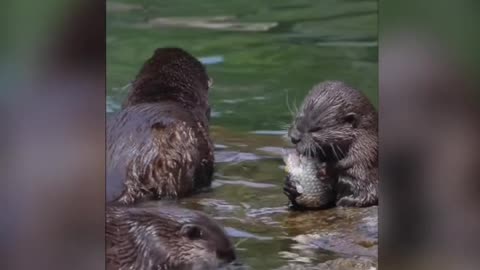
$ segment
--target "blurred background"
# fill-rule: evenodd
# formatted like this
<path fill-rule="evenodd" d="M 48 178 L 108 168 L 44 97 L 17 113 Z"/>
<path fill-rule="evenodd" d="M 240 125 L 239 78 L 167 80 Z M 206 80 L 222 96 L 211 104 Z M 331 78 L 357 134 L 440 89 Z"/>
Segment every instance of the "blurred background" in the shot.
<path fill-rule="evenodd" d="M 381 171 L 380 208 L 380 269 L 476 269 L 480 266 L 479 255 L 480 210 L 479 159 L 480 141 L 478 80 L 479 64 L 479 36 L 475 26 L 479 24 L 478 2 L 472 1 L 380 1 L 379 89 L 380 109 L 380 167 Z"/>
<path fill-rule="evenodd" d="M 159 46 L 181 46 L 204 61 L 214 81 L 211 97 L 214 109 L 212 131 L 216 144 L 218 165 L 213 192 L 183 201 L 184 206 L 205 211 L 224 224 L 237 245 L 242 263 L 252 269 L 346 269 L 375 267 L 377 244 L 376 208 L 348 211 L 337 210 L 298 214 L 285 212 L 286 201 L 281 192 L 282 173 L 278 150 L 288 144 L 282 137 L 294 111 L 312 85 L 325 79 L 339 79 L 361 89 L 380 110 L 381 171 L 379 269 L 477 269 L 480 231 L 479 191 L 478 46 L 478 4 L 474 1 L 354 1 L 133 1 L 53 0 L 43 1 L 20 0 L 0 2 L 0 10 L 4 11 L 0 59 L 0 124 L 0 159 L 4 174 L 1 188 L 0 249 L 0 269 L 104 269 L 104 155 L 105 111 L 116 111 L 140 65 Z M 380 33 L 379 54 L 377 58 L 377 29 Z"/>
<path fill-rule="evenodd" d="M 376 223 L 377 217 L 375 208 L 367 210 L 334 210 L 301 214 L 286 211 L 287 198 L 282 191 L 285 174 L 283 168 L 282 149 L 291 145 L 285 137 L 286 131 L 304 97 L 314 85 L 325 80 L 341 80 L 360 89 L 377 105 L 378 59 L 378 12 L 377 1 L 308 1 L 302 0 L 260 1 L 256 0 L 220 1 L 112 1 L 107 1 L 107 112 L 114 114 L 119 109 L 132 81 L 142 65 L 158 47 L 181 47 L 200 59 L 207 67 L 208 73 L 214 82 L 209 96 L 212 109 L 211 131 L 216 148 L 216 169 L 212 191 L 180 201 L 186 207 L 206 212 L 223 224 L 237 245 L 240 261 L 247 269 L 277 269 L 290 267 L 316 269 L 325 262 L 340 259 L 342 264 L 351 268 L 358 264 L 367 269 L 376 264 L 377 249 Z"/>
<path fill-rule="evenodd" d="M 0 8 L 3 12 L 2 53 L 0 64 L 0 79 L 2 87 L 0 94 L 0 130 L 0 157 L 2 168 L 0 235 L 0 269 L 104 269 L 105 128 L 105 4 L 101 1 L 71 1 L 49 0 L 44 2 L 19 0 L 21 1 L 2 1 Z"/>

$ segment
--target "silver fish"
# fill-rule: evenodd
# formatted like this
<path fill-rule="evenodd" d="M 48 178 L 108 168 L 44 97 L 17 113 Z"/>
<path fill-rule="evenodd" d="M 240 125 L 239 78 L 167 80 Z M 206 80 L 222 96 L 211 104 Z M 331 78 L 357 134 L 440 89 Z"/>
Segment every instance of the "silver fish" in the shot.
<path fill-rule="evenodd" d="M 334 176 L 327 174 L 327 163 L 322 163 L 310 157 L 300 155 L 295 149 L 286 150 L 283 158 L 285 163 L 285 169 L 288 174 L 286 186 L 286 189 L 295 189 L 288 196 L 293 205 L 299 206 L 305 208 L 324 208 L 330 205 L 335 200 L 334 185 Z"/>

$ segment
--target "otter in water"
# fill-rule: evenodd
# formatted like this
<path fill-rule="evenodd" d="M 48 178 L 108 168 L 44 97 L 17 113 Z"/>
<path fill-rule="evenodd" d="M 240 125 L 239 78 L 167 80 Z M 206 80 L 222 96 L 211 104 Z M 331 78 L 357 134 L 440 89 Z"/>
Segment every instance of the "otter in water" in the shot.
<path fill-rule="evenodd" d="M 377 193 L 378 175 L 378 118 L 376 110 L 366 97 L 359 91 L 348 86 L 342 82 L 328 81 L 319 84 L 312 89 L 305 99 L 288 133 L 291 140 L 300 154 L 314 157 L 321 163 L 333 164 L 335 177 L 337 181 L 333 190 L 335 194 L 335 204 L 339 206 L 348 206 L 363 207 L 378 204 L 378 198 Z M 287 175 L 285 190 L 291 201 L 298 193 L 290 183 Z"/>
<path fill-rule="evenodd" d="M 151 270 L 203 270 L 216 269 L 235 260 L 236 256 L 234 248 L 224 231 L 214 220 L 199 212 L 170 206 L 164 207 L 118 207 L 108 206 L 106 210 L 106 259 L 107 269 L 113 270 L 134 269 Z"/>
<path fill-rule="evenodd" d="M 199 189 L 210 186 L 212 177 L 214 160 L 213 145 L 209 136 L 209 121 L 210 107 L 208 101 L 208 92 L 211 82 L 203 65 L 195 58 L 183 50 L 176 48 L 159 48 L 143 66 L 136 78 L 121 111 L 107 122 L 107 201 L 125 204 L 130 204 L 145 198 L 177 198 L 186 196 Z"/>

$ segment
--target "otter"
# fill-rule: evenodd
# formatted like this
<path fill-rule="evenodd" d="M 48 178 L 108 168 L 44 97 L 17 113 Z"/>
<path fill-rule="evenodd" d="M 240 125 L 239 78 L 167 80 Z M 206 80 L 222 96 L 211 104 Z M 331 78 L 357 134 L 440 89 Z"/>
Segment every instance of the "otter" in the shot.
<path fill-rule="evenodd" d="M 208 92 L 211 85 L 211 81 L 204 66 L 195 58 L 180 48 L 158 48 L 150 59 L 146 61 L 134 81 L 120 112 L 107 120 L 107 202 L 129 204 L 148 199 L 177 198 L 187 196 L 200 189 L 210 186 L 212 180 L 214 159 L 213 146 L 209 134 L 209 123 L 210 107 L 208 101 Z"/>
<path fill-rule="evenodd" d="M 123 206 L 108 206 L 106 210 L 106 259 L 107 269 L 114 270 L 132 269 L 153 270 L 204 270 L 215 269 L 234 261 L 236 257 L 234 247 L 222 228 L 213 220 L 202 213 L 173 206 L 162 207 L 142 206 L 135 207 Z"/>
<path fill-rule="evenodd" d="M 376 110 L 367 98 L 359 91 L 339 81 L 328 81 L 316 85 L 309 93 L 305 99 L 289 130 L 288 135 L 300 154 L 314 157 L 321 163 L 325 163 L 334 168 L 330 174 L 337 180 L 331 192 L 335 193 L 335 205 L 340 206 L 364 207 L 378 204 L 377 186 L 378 182 L 378 118 Z M 284 191 L 292 202 L 298 194 L 287 175 Z"/>

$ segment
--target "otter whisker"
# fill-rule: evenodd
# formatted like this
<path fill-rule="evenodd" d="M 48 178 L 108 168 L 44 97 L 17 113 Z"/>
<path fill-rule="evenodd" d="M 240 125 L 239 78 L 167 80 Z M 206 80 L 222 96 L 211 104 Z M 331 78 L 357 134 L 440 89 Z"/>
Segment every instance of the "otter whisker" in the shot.
<path fill-rule="evenodd" d="M 284 134 L 280 137 L 287 142 L 291 141 L 289 139 L 288 133 Z"/>
<path fill-rule="evenodd" d="M 313 153 L 314 149 L 313 149 L 314 147 L 310 144 L 312 143 L 310 143 L 306 145 L 306 156 L 309 157 L 313 157 Z"/>
<path fill-rule="evenodd" d="M 234 247 L 236 248 L 240 247 L 238 246 L 249 239 L 247 238 L 243 238 L 241 239 L 234 244 Z"/>
<path fill-rule="evenodd" d="M 319 143 L 313 140 L 313 143 L 315 147 L 315 149 L 319 149 L 320 147 Z"/>
<path fill-rule="evenodd" d="M 313 143 L 309 145 L 311 145 L 311 156 L 309 157 L 313 158 L 315 155 L 316 151 L 316 147 Z"/>
<path fill-rule="evenodd" d="M 122 91 L 122 92 L 128 89 L 132 86 L 133 82 L 132 81 L 123 86 L 117 87 L 116 87 L 111 88 L 115 91 Z"/>
<path fill-rule="evenodd" d="M 326 153 L 320 143 L 319 143 L 315 141 L 314 142 L 318 147 L 322 153 L 324 157 L 326 157 Z"/>
<path fill-rule="evenodd" d="M 290 123 L 284 123 L 286 124 L 282 124 L 280 127 L 283 129 L 289 129 L 291 125 Z"/>
<path fill-rule="evenodd" d="M 340 146 L 336 145 L 335 145 L 339 151 L 342 156 L 343 159 L 345 157 L 345 153 L 343 151 Z"/>
<path fill-rule="evenodd" d="M 282 139 L 288 142 L 290 141 L 288 131 L 290 129 L 290 125 L 292 124 L 283 124 L 279 127 L 283 130 L 286 130 L 285 134 L 283 134 L 281 135 Z"/>
<path fill-rule="evenodd" d="M 296 113 L 297 114 L 299 110 L 297 106 L 296 96 L 295 98 L 294 96 L 294 101 L 293 105 Z"/>
<path fill-rule="evenodd" d="M 132 86 L 132 82 L 130 82 L 125 85 L 126 86 L 121 87 L 121 89 L 122 91 L 127 89 L 131 87 Z"/>
<path fill-rule="evenodd" d="M 321 150 L 323 155 L 326 157 L 327 155 L 322 146 L 319 144 L 319 146 Z"/>
<path fill-rule="evenodd" d="M 338 162 L 339 159 L 340 160 L 336 152 L 335 148 L 331 142 L 330 145 L 335 156 Z"/>
<path fill-rule="evenodd" d="M 286 104 L 289 111 L 292 117 L 295 117 L 295 114 L 291 108 L 289 103 L 288 90 L 287 88 L 286 90 Z"/>

